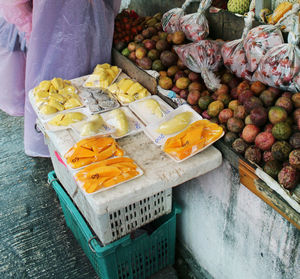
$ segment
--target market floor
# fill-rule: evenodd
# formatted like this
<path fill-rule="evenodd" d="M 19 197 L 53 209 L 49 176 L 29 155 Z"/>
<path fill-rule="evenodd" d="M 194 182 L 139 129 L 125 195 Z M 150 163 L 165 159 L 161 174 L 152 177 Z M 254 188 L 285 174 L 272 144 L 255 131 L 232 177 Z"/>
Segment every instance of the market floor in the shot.
<path fill-rule="evenodd" d="M 47 183 L 47 173 L 53 169 L 50 159 L 44 158 L 32 158 L 25 155 L 23 147 L 23 117 L 11 117 L 0 111 L 0 211 L 0 278 L 73 278 L 98 278 L 94 270 L 70 231 L 67 227 L 55 193 Z M 174 279 L 178 277 L 172 271 L 167 270 L 152 278 L 163 278 Z"/>

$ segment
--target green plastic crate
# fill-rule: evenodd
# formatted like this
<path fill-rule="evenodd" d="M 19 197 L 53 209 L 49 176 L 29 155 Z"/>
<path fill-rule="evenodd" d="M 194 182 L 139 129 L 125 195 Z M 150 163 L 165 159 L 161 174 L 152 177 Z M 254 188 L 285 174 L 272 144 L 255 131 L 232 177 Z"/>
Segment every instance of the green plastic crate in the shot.
<path fill-rule="evenodd" d="M 145 233 L 132 240 L 130 234 L 118 240 L 103 247 L 101 247 L 95 236 L 78 210 L 60 184 L 56 178 L 55 171 L 48 173 L 48 180 L 56 192 L 60 201 L 67 225 L 71 230 L 87 256 L 99 276 L 103 279 L 137 279 L 148 278 L 155 273 L 166 266 L 174 264 L 175 254 L 176 220 L 176 215 L 180 213 L 181 209 L 174 203 L 172 213 L 159 218 L 152 223 L 155 230 L 149 235 Z"/>

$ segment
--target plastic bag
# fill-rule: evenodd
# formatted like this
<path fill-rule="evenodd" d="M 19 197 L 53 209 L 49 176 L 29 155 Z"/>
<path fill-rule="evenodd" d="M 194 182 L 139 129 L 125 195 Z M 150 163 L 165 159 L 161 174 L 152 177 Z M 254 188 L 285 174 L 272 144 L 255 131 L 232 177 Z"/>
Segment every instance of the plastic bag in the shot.
<path fill-rule="evenodd" d="M 254 13 L 250 11 L 245 19 L 245 26 L 243 31 L 242 38 L 237 40 L 231 41 L 224 44 L 221 50 L 223 60 L 225 66 L 233 72 L 236 76 L 247 79 L 247 80 L 251 81 L 252 75 L 243 45 L 244 40 L 252 26 L 252 22 L 254 17 Z"/>
<path fill-rule="evenodd" d="M 288 38 L 288 42 L 274 47 L 269 50 L 261 60 L 258 67 L 257 71 L 253 74 L 253 79 L 258 80 L 271 86 L 280 88 L 280 89 L 289 91 L 300 92 L 300 50 L 298 46 L 300 39 L 299 22 L 298 17 L 293 17 L 293 30 L 289 33 Z"/>
<path fill-rule="evenodd" d="M 0 0 L 0 12 L 7 22 L 16 25 L 16 26 L 20 33 L 24 33 L 24 35 L 26 38 L 27 42 L 29 42 L 30 35 L 32 30 L 32 12 L 31 1 L 29 0 Z"/>
<path fill-rule="evenodd" d="M 26 77 L 26 92 L 38 85 L 42 80 L 49 80 L 55 77 L 61 77 L 65 79 L 71 79 L 91 73 L 97 64 L 110 63 L 111 57 L 111 51 L 114 27 L 114 18 L 119 9 L 121 0 L 109 1 L 63 0 L 65 1 L 54 0 L 49 1 L 34 1 L 33 12 L 33 26 L 30 41 L 30 47 L 27 54 Z M 35 127 L 36 116 L 26 94 L 25 111 L 25 118 L 24 141 L 26 154 L 33 156 L 50 156 L 47 147 L 43 142 L 43 135 L 36 132 Z"/>
<path fill-rule="evenodd" d="M 202 41 L 179 46 L 174 46 L 174 49 L 186 67 L 187 66 L 193 72 L 200 73 L 207 87 L 212 90 L 219 88 L 220 84 L 220 80 L 216 77 L 213 71 L 217 71 L 222 65 L 222 58 L 221 51 L 222 43 L 216 41 L 208 40 L 202 40 Z"/>
<path fill-rule="evenodd" d="M 181 30 L 179 19 L 184 15 L 184 12 L 188 5 L 195 0 L 186 0 L 182 6 L 181 8 L 175 8 L 170 10 L 163 14 L 161 22 L 162 22 L 163 31 L 169 33 L 173 33 Z"/>
<path fill-rule="evenodd" d="M 204 13 L 211 5 L 212 0 L 202 0 L 204 1 L 200 2 L 199 7 L 196 13 L 191 14 L 183 16 L 179 19 L 180 25 L 181 30 L 185 33 L 187 39 L 191 40 L 192 41 L 197 42 L 206 38 L 209 33 L 209 25 Z"/>

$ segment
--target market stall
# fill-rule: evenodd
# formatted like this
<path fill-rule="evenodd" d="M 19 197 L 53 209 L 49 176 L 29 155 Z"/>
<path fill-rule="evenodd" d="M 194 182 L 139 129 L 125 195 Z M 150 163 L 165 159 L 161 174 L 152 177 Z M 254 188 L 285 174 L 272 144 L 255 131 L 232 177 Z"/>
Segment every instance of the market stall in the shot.
<path fill-rule="evenodd" d="M 277 279 L 287 269 L 288 278 L 296 277 L 300 226 L 299 145 L 300 74 L 299 69 L 299 5 L 289 5 L 284 13 L 259 14 L 267 24 L 254 20 L 254 14 L 249 6 L 235 10 L 235 5 L 228 5 L 233 12 L 249 13 L 243 17 L 211 6 L 211 0 L 193 4 L 180 1 L 160 3 L 131 1 L 131 7 L 137 11 L 123 11 L 116 17 L 112 65 L 107 64 L 97 65 L 91 75 L 67 81 L 58 78 L 42 82 L 30 92 L 31 102 L 39 118 L 37 126 L 44 133 L 57 177 L 104 247 L 122 239 L 152 221 L 172 211 L 172 187 L 179 186 L 174 195 L 183 208 L 178 227 L 180 248 L 183 254 L 190 250 L 197 263 L 215 277 L 238 278 L 242 274 L 250 278 L 266 273 L 272 262 L 282 261 L 282 266 L 277 265 L 272 276 Z M 289 249 L 287 254 L 276 253 L 276 249 Z M 279 242 L 283 235 L 291 241 Z M 249 240 L 254 245 L 251 250 L 247 245 Z M 266 253 L 269 259 L 261 261 Z M 233 257 L 237 262 L 227 262 Z M 249 269 L 247 258 L 251 258 Z"/>

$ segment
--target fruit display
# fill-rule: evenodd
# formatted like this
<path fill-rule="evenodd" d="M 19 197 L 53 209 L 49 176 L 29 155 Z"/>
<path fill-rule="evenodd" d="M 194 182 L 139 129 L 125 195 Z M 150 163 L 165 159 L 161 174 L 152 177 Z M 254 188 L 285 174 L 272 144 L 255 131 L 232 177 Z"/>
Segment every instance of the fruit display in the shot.
<path fill-rule="evenodd" d="M 192 112 L 183 112 L 176 115 L 172 118 L 160 124 L 157 130 L 156 131 L 157 133 L 165 135 L 169 135 L 175 133 L 176 133 L 186 128 L 190 122 L 192 117 Z"/>
<path fill-rule="evenodd" d="M 109 158 L 113 156 L 119 157 L 124 155 L 123 149 L 120 149 L 115 140 L 109 137 L 92 137 L 90 138 L 84 139 L 78 142 L 72 147 L 68 150 L 64 156 L 66 160 L 68 165 L 74 169 L 76 169 L 90 164 L 96 162 L 102 161 Z"/>
<path fill-rule="evenodd" d="M 179 161 L 184 159 L 196 153 L 200 150 L 217 140 L 221 137 L 223 133 L 223 129 L 218 125 L 207 120 L 199 120 L 189 125 L 187 129 L 177 135 L 173 137 L 168 138 L 164 145 L 163 150 L 172 157 Z"/>
<path fill-rule="evenodd" d="M 43 115 L 49 115 L 53 114 L 57 112 L 77 107 L 82 106 L 81 100 L 76 92 L 76 87 L 72 86 L 70 81 L 59 78 L 53 78 L 51 81 L 49 80 L 42 81 L 38 86 L 34 88 L 33 92 L 34 100 L 39 112 Z"/>
<path fill-rule="evenodd" d="M 204 39 L 208 36 L 209 32 L 209 27 L 208 22 L 205 16 L 205 12 L 210 6 L 212 2 L 212 0 L 202 0 L 204 1 L 200 1 L 199 7 L 196 13 L 185 15 L 179 18 L 180 28 L 185 34 L 187 39 L 196 42 L 200 41 Z"/>
<path fill-rule="evenodd" d="M 99 64 L 95 67 L 93 72 L 88 78 L 84 84 L 85 87 L 100 88 L 106 89 L 116 78 L 120 72 L 120 69 L 116 66 L 111 66 L 110 64 L 104 63 L 106 64 Z"/>
<path fill-rule="evenodd" d="M 62 126 L 66 127 L 74 123 L 79 122 L 86 119 L 87 117 L 86 115 L 80 112 L 71 112 L 67 113 L 62 113 L 58 114 L 46 123 L 53 126 Z"/>
<path fill-rule="evenodd" d="M 133 178 L 138 176 L 140 173 L 136 164 L 132 159 L 125 157 L 119 157 L 105 160 L 88 166 L 81 170 L 75 174 L 75 179 L 84 190 L 88 193 L 94 193 L 98 191 L 121 183 L 129 180 Z"/>
<path fill-rule="evenodd" d="M 298 17 L 293 17 L 294 26 L 292 32 L 289 33 L 288 39 L 288 43 L 283 43 L 279 45 L 274 45 L 262 58 L 259 64 L 258 68 L 254 74 L 254 79 L 285 90 L 296 92 L 300 91 L 300 49 L 298 46 L 299 42 L 300 30 L 300 25 Z"/>
<path fill-rule="evenodd" d="M 106 111 L 114 109 L 119 107 L 119 103 L 112 97 L 106 92 L 100 89 L 96 89 L 86 88 L 81 94 L 85 100 L 89 109 L 92 113 L 97 113 Z"/>
<path fill-rule="evenodd" d="M 225 43 L 222 47 L 221 51 L 224 64 L 227 67 L 237 76 L 251 81 L 252 75 L 250 68 L 249 63 L 248 63 L 245 51 L 243 47 L 244 40 L 252 26 L 253 17 L 255 13 L 249 12 L 247 17 L 245 17 L 245 25 L 241 39 L 235 40 Z"/>
<path fill-rule="evenodd" d="M 150 95 L 150 94 L 147 89 L 143 87 L 140 83 L 136 82 L 131 79 L 127 78 L 122 78 L 119 82 L 115 83 L 108 87 L 108 91 L 115 95 L 118 100 L 123 104 L 127 104 L 146 97 Z"/>

